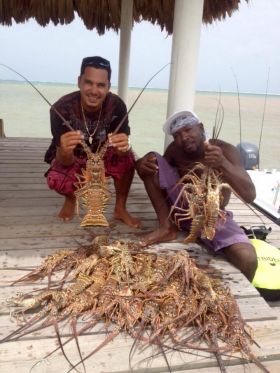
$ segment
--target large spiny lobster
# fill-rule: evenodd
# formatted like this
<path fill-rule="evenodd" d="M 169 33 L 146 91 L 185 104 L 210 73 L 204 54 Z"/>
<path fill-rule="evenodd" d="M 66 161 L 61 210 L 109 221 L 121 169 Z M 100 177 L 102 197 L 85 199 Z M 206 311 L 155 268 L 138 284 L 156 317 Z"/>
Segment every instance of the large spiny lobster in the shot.
<path fill-rule="evenodd" d="M 54 326 L 60 346 L 47 355 L 47 359 L 56 351 L 60 349 L 73 370 L 98 351 L 121 332 L 129 334 L 135 341 L 132 346 L 131 356 L 136 348 L 140 350 L 152 345 L 163 354 L 169 371 L 172 372 L 167 357 L 167 352 L 172 350 L 187 353 L 190 349 L 212 353 L 216 356 L 221 371 L 226 372 L 222 356 L 231 353 L 239 352 L 258 366 L 263 372 L 268 372 L 252 351 L 250 346 L 253 341 L 245 325 L 235 300 L 227 288 L 223 287 L 220 281 L 212 278 L 205 272 L 197 267 L 186 251 L 155 253 L 140 251 L 136 243 L 120 241 L 109 242 L 105 237 L 97 237 L 86 251 L 80 250 L 81 260 L 73 261 L 73 257 L 77 257 L 77 251 L 67 256 L 57 253 L 35 270 L 18 281 L 28 282 L 43 278 L 47 274 L 51 277 L 58 271 L 68 273 L 67 279 L 72 281 L 65 284 L 65 274 L 62 278 L 61 286 L 53 285 L 36 293 L 22 295 L 9 299 L 9 304 L 18 308 L 11 314 L 21 325 L 18 329 L 2 339 L 1 343 L 16 340 L 24 336 L 50 326 Z M 87 355 L 83 357 L 78 341 L 78 336 L 98 326 L 99 333 L 101 324 L 108 336 Z M 79 363 L 72 363 L 66 353 L 64 347 L 75 338 L 79 354 Z M 73 331 L 73 335 L 62 341 L 60 337 L 59 325 L 67 321 Z M 84 321 L 81 325 L 78 320 Z"/>
<path fill-rule="evenodd" d="M 104 210 L 111 194 L 107 186 L 108 183 L 105 174 L 104 157 L 107 147 L 107 143 L 104 144 L 99 151 L 95 153 L 91 152 L 90 148 L 83 142 L 83 148 L 87 155 L 86 168 L 82 170 L 82 174 L 76 174 L 77 180 L 74 185 L 75 185 L 76 189 L 74 193 L 76 198 L 77 208 L 77 212 L 79 206 L 80 200 L 87 209 L 86 213 L 80 224 L 82 227 L 91 226 L 109 226 L 108 222 L 104 214 Z"/>
<path fill-rule="evenodd" d="M 225 219 L 225 213 L 220 207 L 222 196 L 221 192 L 223 188 L 229 188 L 229 185 L 221 181 L 218 173 L 214 170 L 198 162 L 190 171 L 179 180 L 176 186 L 180 186 L 181 189 L 175 202 L 171 209 L 170 215 L 180 230 L 183 221 L 190 220 L 190 229 L 189 234 L 184 240 L 186 243 L 193 242 L 199 237 L 205 237 L 211 241 L 215 235 L 215 228 L 218 218 Z"/>

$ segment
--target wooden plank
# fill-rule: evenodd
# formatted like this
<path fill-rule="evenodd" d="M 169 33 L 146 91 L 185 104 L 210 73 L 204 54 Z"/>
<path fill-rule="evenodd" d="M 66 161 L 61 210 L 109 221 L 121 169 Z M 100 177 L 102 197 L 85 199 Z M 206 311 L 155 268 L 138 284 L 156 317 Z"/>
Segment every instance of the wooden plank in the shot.
<path fill-rule="evenodd" d="M 2 141 L 0 144 L 1 148 L 0 149 L 0 157 L 2 153 L 3 154 L 7 154 L 10 153 L 10 154 L 14 153 L 14 154 L 18 153 L 18 149 L 22 150 L 25 153 L 31 153 L 31 152 L 35 154 L 44 154 L 48 148 L 51 142 L 52 141 L 45 143 L 37 143 L 32 145 L 34 146 L 29 146 L 33 144 L 29 143 L 15 142 L 12 144 L 8 144 Z M 28 144 L 28 146 L 25 145 Z"/>
<path fill-rule="evenodd" d="M 0 161 L 3 162 L 12 162 L 10 163 L 18 162 L 22 161 L 27 163 L 30 160 L 38 160 L 41 164 L 43 163 L 44 153 L 46 152 L 40 151 L 32 151 L 22 152 L 20 158 L 19 158 L 18 154 L 10 151 L 8 149 L 4 150 L 0 150 Z"/>
<path fill-rule="evenodd" d="M 52 192 L 54 193 L 44 196 L 45 197 L 40 196 L 17 198 L 6 198 L 5 195 L 1 196 L 0 203 L 1 211 L 3 207 L 4 208 L 9 207 L 9 208 L 16 207 L 38 206 L 39 208 L 42 206 L 50 207 L 53 206 L 57 206 L 59 203 L 61 206 L 64 200 L 64 197 L 60 196 L 56 193 Z M 131 192 L 131 194 L 128 198 L 128 203 L 133 201 L 133 205 L 128 207 L 134 211 L 139 208 L 145 204 L 145 206 L 151 206 L 151 212 L 152 208 L 150 201 L 141 197 L 133 196 Z M 115 204 L 115 199 L 113 194 L 108 202 L 108 206 Z"/>
<path fill-rule="evenodd" d="M 0 139 L 0 143 L 11 143 L 20 141 L 18 142 L 22 143 L 31 142 L 33 145 L 35 141 L 39 143 L 44 143 L 49 142 L 51 138 L 49 137 L 38 138 L 30 137 L 24 137 L 10 136 L 12 137 L 8 137 L 3 140 Z"/>
<path fill-rule="evenodd" d="M 226 372 L 229 373 L 244 373 L 248 372 L 252 373 L 259 373 L 263 372 L 260 368 L 256 367 L 256 365 L 249 363 L 245 364 L 247 365 L 234 366 L 226 365 Z M 267 361 L 265 362 L 265 366 L 270 373 L 279 373 L 279 371 L 280 361 L 278 360 L 276 361 Z M 194 369 L 188 369 L 183 372 L 185 373 L 218 373 L 217 368 L 213 367 L 206 367 L 208 368 Z M 173 369 L 172 373 L 182 373 L 182 371 L 176 370 L 175 372 Z"/>
<path fill-rule="evenodd" d="M 7 204 L 10 200 L 20 200 L 25 199 L 40 198 L 44 198 L 49 197 L 54 198 L 52 197 L 57 196 L 61 201 L 63 197 L 60 196 L 52 190 L 50 190 L 46 185 L 45 188 L 37 189 L 30 189 L 29 187 L 25 190 L 11 190 L 7 189 L 2 192 L 1 195 L 1 199 L 4 198 Z"/>
<path fill-rule="evenodd" d="M 45 237 L 25 237 L 18 239 L 9 238 L 5 238 L 1 240 L 1 247 L 7 250 L 15 250 L 13 249 L 21 250 L 25 250 L 31 248 L 35 250 L 47 248 L 70 247 L 75 248 L 78 244 L 85 244 L 89 243 L 90 238 L 81 230 L 80 234 L 75 236 L 76 237 L 70 236 L 63 236 L 51 237 L 53 236 Z"/>
<path fill-rule="evenodd" d="M 24 164 L 13 163 L 5 164 L 7 163 L 3 164 L 0 161 L 0 174 L 4 174 L 8 171 L 10 173 L 25 173 L 32 172 L 32 173 L 36 172 L 40 172 L 40 173 L 44 172 L 49 168 L 49 164 L 33 163 L 31 167 L 30 164 L 22 163 Z"/>
<path fill-rule="evenodd" d="M 20 170 L 17 172 L 9 172 L 7 169 L 7 172 L 0 172 L 0 177 L 8 179 L 9 178 L 15 178 L 15 176 L 16 174 L 18 178 L 19 176 L 21 181 L 21 175 L 24 176 L 24 180 L 29 179 L 28 183 L 29 182 L 32 183 L 31 178 L 36 178 L 38 183 L 38 178 L 41 178 L 43 174 L 43 173 L 47 171 L 48 167 L 45 167 L 45 169 L 41 171 L 43 172 L 29 170 L 31 171 L 27 172 L 21 171 Z"/>
<path fill-rule="evenodd" d="M 14 183 L 18 184 L 25 183 L 29 183 L 31 186 L 34 182 L 37 183 L 41 183 L 45 185 L 46 185 L 46 181 L 44 176 L 44 172 L 42 170 L 42 173 L 37 173 L 38 176 L 35 179 L 34 175 L 30 174 L 30 173 L 26 176 L 25 177 L 26 173 L 24 173 L 19 176 L 15 176 L 15 174 L 14 173 L 10 174 L 9 178 L 6 178 L 4 179 L 3 173 L 0 174 L 1 178 L 1 183 L 6 184 L 14 184 Z M 132 189 L 136 189 L 137 191 L 137 184 L 133 184 L 132 187 Z"/>
<path fill-rule="evenodd" d="M 15 184 L 9 184 L 11 185 L 5 184 L 5 186 L 0 184 L 2 192 L 0 196 L 6 199 L 15 198 L 21 199 L 24 198 L 33 198 L 49 196 L 60 196 L 48 187 L 45 181 L 43 185 L 41 186 L 41 190 L 38 190 L 38 185 L 36 185 L 36 189 L 34 191 L 33 185 L 23 185 L 16 184 L 18 190 L 13 190 Z M 145 202 L 151 204 L 145 197 L 143 188 L 138 188 L 134 186 L 130 189 L 129 198 L 133 196 L 133 197 Z M 110 182 L 109 186 L 112 192 L 114 192 L 114 190 Z"/>
<path fill-rule="evenodd" d="M 20 188 L 19 191 L 10 191 L 7 184 L 5 184 L 5 187 L 2 187 L 3 193 L 1 193 L 1 196 L 6 199 L 13 199 L 17 198 L 19 199 L 26 198 L 30 198 L 37 197 L 38 192 L 34 192 L 34 190 L 30 189 L 24 188 L 28 190 L 23 190 L 23 192 Z M 141 186 L 133 185 L 131 189 L 130 190 L 128 198 L 134 197 L 133 198 L 134 200 L 134 198 L 141 200 L 141 204 L 144 200 L 147 203 L 151 204 L 150 200 L 147 199 L 146 193 L 143 187 L 144 186 Z M 41 182 L 45 184 L 44 185 L 45 195 L 54 196 L 58 196 L 62 197 L 59 194 L 54 191 L 49 189 L 47 185 L 46 180 L 44 177 Z M 112 194 L 112 198 L 108 201 L 111 201 L 113 198 L 115 194 L 115 190 L 113 186 L 113 181 L 111 180 L 110 179 L 107 185 Z"/>
<path fill-rule="evenodd" d="M 23 185 L 19 186 L 18 190 L 9 190 L 7 188 L 1 192 L 1 198 L 8 206 L 9 202 L 12 207 L 15 203 L 14 200 L 29 200 L 31 204 L 36 204 L 38 198 L 50 198 L 50 201 L 55 198 L 64 201 L 64 197 L 53 190 L 49 189 L 46 183 L 42 184 L 37 184 L 38 187 L 29 189 L 28 186 Z M 132 188 L 128 196 L 128 200 L 132 205 L 132 202 L 137 204 L 139 203 L 143 204 L 152 205 L 151 203 L 143 193 L 143 189 Z M 111 182 L 107 184 L 107 186 L 111 193 L 111 195 L 108 201 L 107 205 L 111 205 L 115 203 L 115 191 Z"/>
<path fill-rule="evenodd" d="M 29 371 L 33 364 L 43 359 L 45 355 L 56 348 L 57 344 L 51 337 L 46 339 L 30 340 L 25 340 L 7 343 L 1 346 L 0 358 L 1 362 L 0 368 L 2 373 L 6 372 L 10 373 L 12 368 L 20 372 Z M 133 342 L 131 338 L 120 335 L 111 342 L 99 350 L 93 358 L 89 359 L 85 362 L 86 368 L 89 372 L 94 372 L 127 373 L 132 371 L 129 368 L 129 355 Z M 280 324 L 275 322 L 264 321 L 250 323 L 254 330 L 255 334 L 255 339 L 261 347 L 261 349 L 253 345 L 253 352 L 262 360 L 266 367 L 266 361 L 280 361 L 280 351 L 276 344 L 280 331 Z M 173 369 L 182 371 L 190 369 L 199 369 L 209 367 L 217 367 L 216 372 L 220 371 L 217 366 L 216 359 L 211 355 L 202 351 L 186 354 L 173 352 L 167 355 Z M 149 373 L 164 372 L 168 371 L 162 356 L 155 354 L 155 348 L 146 348 L 141 350 L 141 354 L 134 352 L 131 363 L 133 372 L 139 373 L 143 373 L 147 371 L 147 363 Z M 57 372 L 58 366 L 60 371 L 67 371 L 69 365 L 59 352 L 51 356 L 48 361 L 43 362 L 33 369 L 38 368 L 40 373 L 47 367 L 47 373 Z M 79 337 L 79 343 L 83 352 L 83 357 L 91 352 L 101 343 L 102 339 L 99 335 L 88 335 Z M 74 362 L 79 361 L 75 344 L 74 342 L 66 345 L 65 350 L 68 357 Z M 241 361 L 237 353 L 223 358 L 226 365 L 240 365 Z M 258 369 L 254 365 L 254 373 Z M 153 355 L 153 359 L 147 360 Z"/>
<path fill-rule="evenodd" d="M 62 224 L 61 229 L 62 231 L 65 227 L 66 231 L 68 231 L 68 225 L 74 226 L 79 224 L 79 220 L 75 217 L 72 221 L 62 223 L 58 220 L 57 215 L 61 205 L 62 205 L 62 201 L 61 204 L 58 204 L 56 208 L 54 206 L 52 209 L 47 215 L 42 216 L 41 214 L 37 215 L 36 214 L 32 215 L 32 211 L 28 211 L 29 216 L 28 217 L 24 214 L 20 213 L 16 210 L 14 210 L 14 214 L 2 214 L 2 208 L 0 211 L 1 222 L 0 229 L 0 237 L 7 237 L 7 234 L 4 232 L 10 232 L 14 228 L 15 235 L 19 235 L 17 229 L 21 230 L 20 226 L 30 226 L 29 231 L 34 227 L 34 234 L 36 234 L 36 228 L 40 229 L 39 225 L 44 225 L 46 230 L 52 229 L 53 225 Z M 156 219 L 155 221 L 156 216 L 149 205 L 147 208 L 147 212 L 131 212 L 135 215 L 141 220 L 144 230 L 148 229 L 152 230 L 156 228 L 157 224 Z M 268 235 L 267 240 L 269 242 L 276 241 L 276 247 L 280 247 L 280 231 L 273 229 L 272 233 Z M 117 223 L 112 217 L 112 211 L 107 210 L 105 214 L 109 220 L 111 225 Z M 51 223 L 51 227 L 47 226 Z M 129 210 L 130 210 L 130 205 L 128 206 Z M 16 213 L 19 216 L 15 216 Z M 248 224 L 246 228 L 249 228 Z M 273 237 L 273 240 L 270 238 Z"/>
<path fill-rule="evenodd" d="M 48 146 L 51 142 L 51 139 L 47 138 L 43 138 L 31 137 L 27 138 L 21 137 L 8 137 L 0 140 L 0 143 L 2 148 L 6 146 L 10 149 L 14 147 L 21 146 L 25 149 L 30 148 L 36 149 L 37 151 L 42 147 Z"/>
<path fill-rule="evenodd" d="M 46 183 L 45 179 L 42 178 L 42 174 L 38 174 L 38 176 L 34 175 L 26 177 L 24 173 L 22 176 L 15 176 L 15 174 L 11 174 L 14 176 L 9 175 L 9 177 L 7 177 L 2 174 L 0 176 L 1 180 L 1 184 L 28 184 L 30 185 L 35 183 L 36 184 L 41 184 L 46 185 Z"/>
<path fill-rule="evenodd" d="M 5 232 L 6 228 L 10 226 L 11 224 L 15 226 L 27 225 L 34 226 L 34 231 L 36 230 L 36 226 L 45 223 L 47 230 L 47 224 L 56 224 L 59 220 L 57 216 L 59 209 L 54 208 L 49 215 L 33 215 L 29 214 L 28 218 L 24 213 L 20 215 L 17 211 L 18 216 L 10 215 L 12 216 L 1 216 L 1 210 L 0 212 L 1 222 L 2 232 Z M 146 214 L 143 210 L 143 212 L 136 212 L 132 214 L 136 216 L 140 219 L 143 224 L 143 229 L 154 229 L 158 225 L 155 221 L 156 216 L 154 212 L 147 211 Z M 76 216 L 73 220 L 65 222 L 60 222 L 62 225 L 61 229 L 63 229 L 70 224 L 74 224 L 79 225 L 79 220 Z M 105 215 L 108 220 L 110 225 L 114 226 L 117 222 L 116 220 L 113 220 L 112 213 L 106 211 Z M 118 224 L 122 227 L 124 223 L 118 222 Z M 58 206 L 61 207 L 62 203 Z M 3 233 L 5 236 L 7 234 Z M 129 207 L 128 211 L 129 210 L 131 212 Z"/>
<path fill-rule="evenodd" d="M 31 216 L 38 216 L 42 215 L 42 207 L 39 205 L 35 206 L 31 204 L 28 206 L 9 206 L 1 207 L 0 216 L 7 217 L 19 216 L 28 218 Z M 48 205 L 44 206 L 44 215 L 46 216 L 53 215 L 57 215 L 58 211 L 62 206 L 62 202 L 55 198 L 55 202 L 52 206 Z M 144 204 L 128 204 L 128 211 L 133 214 L 138 213 L 143 215 L 147 210 L 151 206 L 148 204 Z M 151 208 L 151 214 L 153 212 Z M 42 204 L 43 206 L 43 201 Z"/>
<path fill-rule="evenodd" d="M 21 182 L 15 183 L 1 183 L 0 186 L 0 191 L 6 192 L 7 191 L 23 191 L 30 192 L 38 190 L 39 191 L 49 191 L 45 179 L 43 180 L 40 181 L 42 182 L 36 184 L 32 183 L 33 184 L 25 183 L 25 184 Z"/>
<path fill-rule="evenodd" d="M 54 219 L 47 224 L 44 224 L 44 219 L 35 225 L 29 223 L 31 221 L 25 222 L 26 219 L 20 221 L 20 225 L 16 225 L 12 217 L 5 225 L 0 226 L 0 236 L 2 239 L 7 238 L 21 238 L 44 237 L 70 236 L 74 237 L 83 234 L 95 234 L 96 230 L 94 227 L 82 228 L 79 226 L 79 222 L 76 218 L 70 222 L 62 223 L 58 219 Z M 125 233 L 147 233 L 147 230 L 153 229 L 154 219 L 151 213 L 150 224 L 149 225 L 145 219 L 145 225 L 142 229 L 128 227 L 124 224 L 119 224 L 113 219 L 112 214 L 106 214 L 109 220 L 111 231 L 112 229 L 112 234 Z M 103 232 L 104 230 L 108 233 L 108 230 L 101 228 Z M 12 226 L 13 222 L 16 226 Z"/>

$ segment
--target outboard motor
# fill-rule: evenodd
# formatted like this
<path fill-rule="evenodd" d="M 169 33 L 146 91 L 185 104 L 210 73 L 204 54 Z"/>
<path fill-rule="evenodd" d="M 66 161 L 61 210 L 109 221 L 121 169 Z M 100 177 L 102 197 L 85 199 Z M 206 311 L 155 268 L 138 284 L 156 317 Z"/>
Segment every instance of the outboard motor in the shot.
<path fill-rule="evenodd" d="M 236 146 L 240 153 L 242 159 L 243 165 L 246 170 L 250 170 L 257 169 L 259 166 L 259 150 L 257 146 L 253 144 L 245 142 L 242 142 Z"/>

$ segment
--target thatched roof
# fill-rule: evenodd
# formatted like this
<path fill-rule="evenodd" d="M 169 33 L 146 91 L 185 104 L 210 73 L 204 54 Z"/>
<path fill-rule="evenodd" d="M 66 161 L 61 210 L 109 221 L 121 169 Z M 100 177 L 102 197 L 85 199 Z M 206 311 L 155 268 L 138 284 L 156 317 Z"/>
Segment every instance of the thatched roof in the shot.
<path fill-rule="evenodd" d="M 68 24 L 72 22 L 77 14 L 82 19 L 87 29 L 96 29 L 99 34 L 103 34 L 105 31 L 110 29 L 118 31 L 120 27 L 121 9 L 121 0 L 0 0 L 0 24 L 7 26 L 11 26 L 13 20 L 17 23 L 23 23 L 33 17 L 41 26 L 45 26 L 51 22 L 56 25 L 59 24 Z M 139 22 L 145 20 L 158 25 L 169 34 L 172 34 L 173 24 L 174 4 L 176 0 L 134 0 L 133 15 L 134 22 Z M 203 19 L 204 23 L 211 23 L 215 20 L 219 20 L 223 19 L 227 16 L 231 16 L 232 12 L 238 9 L 241 0 L 204 0 L 204 4 Z"/>

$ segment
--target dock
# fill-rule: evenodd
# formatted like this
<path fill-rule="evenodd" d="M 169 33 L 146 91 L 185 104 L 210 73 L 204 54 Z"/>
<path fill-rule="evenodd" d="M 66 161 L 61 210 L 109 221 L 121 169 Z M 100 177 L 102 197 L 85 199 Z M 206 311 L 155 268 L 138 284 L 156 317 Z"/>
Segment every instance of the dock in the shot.
<path fill-rule="evenodd" d="M 43 162 L 44 154 L 50 142 L 50 139 L 24 138 L 0 138 L 0 289 L 0 333 L 1 339 L 18 327 L 10 318 L 10 310 L 5 300 L 19 292 L 26 293 L 43 285 L 39 284 L 9 286 L 12 282 L 40 264 L 45 257 L 60 249 L 76 249 L 79 245 L 91 242 L 93 234 L 102 233 L 102 228 L 80 229 L 78 217 L 67 223 L 60 222 L 56 217 L 63 201 L 63 197 L 48 189 L 44 175 L 49 166 Z M 279 302 L 269 304 L 260 296 L 258 292 L 238 270 L 220 256 L 214 256 L 198 245 L 193 245 L 190 254 L 199 264 L 207 263 L 218 271 L 222 280 L 235 296 L 245 321 L 253 330 L 254 340 L 258 343 L 252 346 L 254 352 L 270 373 L 280 372 L 280 311 Z M 45 355 L 58 346 L 53 328 L 48 328 L 12 342 L 2 344 L 0 348 L 0 373 L 48 372 L 68 372 L 70 366 L 59 351 L 44 360 Z M 157 226 L 156 216 L 140 179 L 135 176 L 127 204 L 129 212 L 142 221 L 142 230 L 129 228 L 122 223 L 113 220 L 114 197 L 110 202 L 106 214 L 111 226 L 107 232 L 112 239 L 124 238 L 134 240 L 139 239 L 139 233 L 144 234 Z M 134 341 L 129 337 L 120 335 L 85 362 L 88 373 L 130 373 L 129 353 Z M 220 369 L 214 356 L 193 350 L 190 354 L 171 353 L 168 357 L 173 372 L 219 373 Z M 233 196 L 228 207 L 232 211 L 238 224 L 247 227 L 264 225 L 273 228 L 266 241 L 280 248 L 280 227 L 255 210 L 250 208 Z M 131 361 L 133 373 L 150 373 L 169 372 L 162 356 L 155 355 L 152 359 L 145 359 L 153 354 L 153 349 L 147 349 L 140 355 L 135 353 Z M 262 372 L 254 363 L 246 363 L 237 355 L 222 357 L 228 373 Z M 83 354 L 87 354 L 103 341 L 106 335 L 102 333 L 90 332 L 78 338 Z M 79 356 L 74 342 L 67 345 L 66 352 L 73 362 L 79 362 Z M 160 247 L 185 249 L 181 235 L 176 241 L 158 245 Z M 71 334 L 70 330 L 62 330 L 63 339 Z"/>

